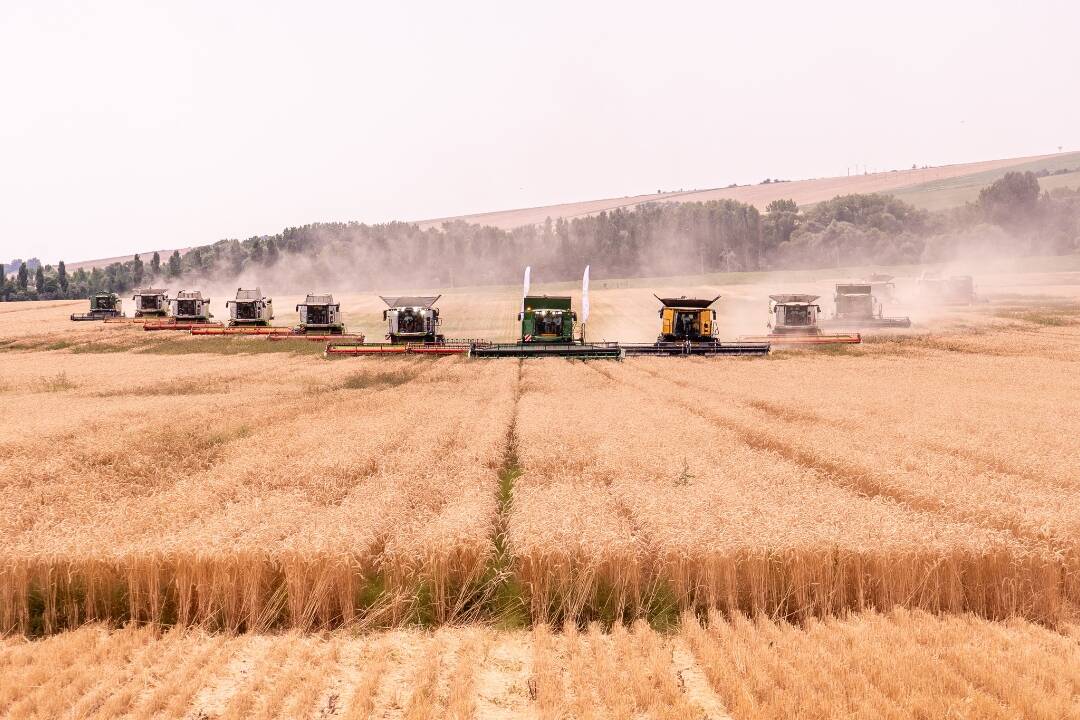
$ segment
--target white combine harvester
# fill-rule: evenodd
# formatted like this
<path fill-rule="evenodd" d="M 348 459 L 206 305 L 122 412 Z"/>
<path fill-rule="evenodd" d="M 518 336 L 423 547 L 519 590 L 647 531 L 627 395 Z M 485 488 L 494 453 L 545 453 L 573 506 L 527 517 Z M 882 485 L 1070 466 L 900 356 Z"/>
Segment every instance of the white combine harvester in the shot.
<path fill-rule="evenodd" d="M 438 343 L 443 341 L 443 336 L 439 331 L 441 324 L 438 310 L 432 306 L 441 296 L 419 296 L 381 297 L 388 307 L 383 313 L 383 318 L 388 324 L 387 338 L 392 343 Z"/>
<path fill-rule="evenodd" d="M 301 334 L 342 335 L 345 330 L 341 317 L 340 304 L 334 302 L 332 294 L 308 294 L 304 303 L 296 305 L 296 310 L 299 314 L 300 319 L 296 331 Z"/>
<path fill-rule="evenodd" d="M 167 295 L 168 290 L 147 287 L 136 291 L 133 297 L 135 308 L 134 316 L 137 318 L 151 316 L 163 317 L 168 315 L 169 304 Z"/>
<path fill-rule="evenodd" d="M 861 343 L 861 337 L 858 333 L 825 335 L 817 322 L 821 309 L 817 302 L 819 295 L 797 294 L 777 294 L 769 296 L 770 334 L 766 336 L 743 336 L 739 340 L 766 342 L 779 346 L 840 344 Z"/>
<path fill-rule="evenodd" d="M 226 302 L 229 312 L 229 327 L 254 326 L 268 326 L 274 317 L 272 299 L 262 295 L 261 288 L 247 289 L 238 288 L 235 299 Z"/>
<path fill-rule="evenodd" d="M 172 316 L 177 323 L 207 323 L 212 317 L 210 310 L 210 298 L 204 298 L 200 291 L 179 291 L 176 297 L 169 301 Z"/>

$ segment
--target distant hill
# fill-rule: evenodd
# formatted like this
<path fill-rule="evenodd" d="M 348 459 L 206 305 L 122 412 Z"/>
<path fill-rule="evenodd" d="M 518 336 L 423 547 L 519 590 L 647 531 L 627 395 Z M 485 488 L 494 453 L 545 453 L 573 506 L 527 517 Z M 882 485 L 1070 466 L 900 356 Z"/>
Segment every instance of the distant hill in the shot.
<path fill-rule="evenodd" d="M 831 199 L 839 195 L 861 193 L 892 193 L 918 206 L 936 209 L 961 204 L 977 196 L 979 190 L 1011 170 L 1059 170 L 1064 168 L 1080 170 L 1080 153 L 1060 153 L 1048 155 L 1004 159 L 847 176 L 790 181 L 775 181 L 751 185 L 660 193 L 491 212 L 414 221 L 423 229 L 456 220 L 505 229 L 543 223 L 547 219 L 583 217 L 618 208 L 631 208 L 646 202 L 687 202 L 729 199 L 751 204 L 761 210 L 775 199 L 791 199 L 803 206 Z M 99 267 L 131 259 L 129 256 L 69 262 L 68 269 Z M 1073 182 L 1080 187 L 1080 176 L 1073 178 L 1061 175 L 1042 178 L 1044 189 Z M 159 249 L 163 262 L 175 250 Z M 154 250 L 139 253 L 147 262 Z M 181 256 L 192 248 L 180 248 Z"/>

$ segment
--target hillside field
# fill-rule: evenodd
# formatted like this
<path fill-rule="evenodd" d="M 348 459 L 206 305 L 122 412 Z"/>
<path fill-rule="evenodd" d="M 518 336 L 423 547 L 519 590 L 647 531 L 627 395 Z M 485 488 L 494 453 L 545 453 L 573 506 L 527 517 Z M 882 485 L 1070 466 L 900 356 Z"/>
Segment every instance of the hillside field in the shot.
<path fill-rule="evenodd" d="M 0 303 L 0 717 L 209 718 L 267 717 L 480 718 L 1068 717 L 1080 715 L 1080 382 L 1080 272 L 1065 258 L 984 272 L 975 278 L 980 303 L 936 308 L 917 302 L 912 269 L 897 278 L 898 301 L 886 313 L 912 316 L 910 331 L 866 335 L 863 345 L 776 352 L 765 358 L 639 358 L 592 361 L 403 357 L 325 358 L 318 343 L 144 332 L 138 325 L 69 322 L 86 302 Z M 590 339 L 649 341 L 657 335 L 656 294 L 717 295 L 722 334 L 764 333 L 770 292 L 818 291 L 828 313 L 835 271 L 806 273 L 596 282 L 591 295 Z M 450 290 L 440 302 L 448 337 L 514 338 L 520 289 Z M 349 329 L 381 340 L 383 303 L 374 294 L 339 297 Z M 295 297 L 275 297 L 279 324 L 293 324 Z M 533 290 L 570 293 L 580 308 L 578 289 L 563 284 Z"/>

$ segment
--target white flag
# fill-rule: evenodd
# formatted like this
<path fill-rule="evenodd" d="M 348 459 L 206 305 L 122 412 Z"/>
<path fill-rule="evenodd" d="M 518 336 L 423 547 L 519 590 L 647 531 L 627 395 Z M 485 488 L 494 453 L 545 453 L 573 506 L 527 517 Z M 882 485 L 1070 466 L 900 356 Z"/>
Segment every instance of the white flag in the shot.
<path fill-rule="evenodd" d="M 582 317 L 581 322 L 584 323 L 587 321 L 589 313 L 589 274 L 590 266 L 587 265 L 584 272 L 582 284 Z"/>
<path fill-rule="evenodd" d="M 530 278 L 531 266 L 527 266 L 524 272 L 523 295 L 522 299 L 521 312 L 524 312 L 525 308 L 525 298 L 528 296 L 530 287 Z"/>

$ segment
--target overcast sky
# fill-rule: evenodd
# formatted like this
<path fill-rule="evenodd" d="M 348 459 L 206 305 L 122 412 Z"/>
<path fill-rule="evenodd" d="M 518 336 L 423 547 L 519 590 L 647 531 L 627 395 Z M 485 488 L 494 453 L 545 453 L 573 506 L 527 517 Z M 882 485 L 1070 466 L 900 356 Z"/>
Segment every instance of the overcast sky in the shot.
<path fill-rule="evenodd" d="M 569 3 L 147 2 L 0 0 L 0 260 L 36 255 L 48 262 L 104 257 L 276 232 L 286 226 L 316 221 L 418 219 L 675 189 L 836 175 L 855 165 L 881 170 L 1080 149 L 1080 2 L 788 3 Z"/>

